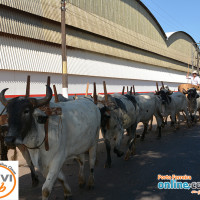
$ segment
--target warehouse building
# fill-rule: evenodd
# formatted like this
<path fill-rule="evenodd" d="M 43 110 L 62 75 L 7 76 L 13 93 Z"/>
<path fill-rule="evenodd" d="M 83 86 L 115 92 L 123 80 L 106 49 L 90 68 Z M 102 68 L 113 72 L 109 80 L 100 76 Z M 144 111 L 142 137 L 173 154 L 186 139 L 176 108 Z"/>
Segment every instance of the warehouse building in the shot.
<path fill-rule="evenodd" d="M 197 47 L 193 38 L 187 33 L 180 31 L 166 34 L 159 23 L 145 5 L 138 0 L 68 0 L 66 4 L 66 32 L 67 60 L 69 88 L 69 95 L 80 94 L 84 94 L 87 82 L 92 83 L 97 82 L 97 92 L 103 93 L 102 81 L 106 80 L 108 93 L 121 92 L 123 86 L 131 86 L 134 84 L 137 92 L 151 92 L 156 89 L 155 84 L 156 81 L 161 81 L 170 86 L 172 90 L 177 90 L 177 86 L 181 83 L 187 83 L 186 76 L 187 72 L 197 67 L 198 63 L 196 59 L 197 55 Z M 62 70 L 61 47 L 61 18 L 60 1 L 56 0 L 0 0 L 0 80 L 1 86 L 0 90 L 8 87 L 7 97 L 12 97 L 16 95 L 23 95 L 25 92 L 27 74 L 31 76 L 31 96 L 43 96 L 45 92 L 46 77 L 51 75 L 51 83 L 57 86 L 58 92 L 62 92 Z M 91 85 L 88 92 L 92 92 Z"/>

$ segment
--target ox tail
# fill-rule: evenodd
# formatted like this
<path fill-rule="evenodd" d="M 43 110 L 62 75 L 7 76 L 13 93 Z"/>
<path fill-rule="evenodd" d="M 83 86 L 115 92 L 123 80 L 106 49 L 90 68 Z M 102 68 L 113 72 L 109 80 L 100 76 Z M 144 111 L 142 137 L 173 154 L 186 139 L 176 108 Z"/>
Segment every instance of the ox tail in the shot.
<path fill-rule="evenodd" d="M 16 161 L 18 157 L 18 153 L 16 149 L 16 147 L 15 147 L 13 155 L 11 158 L 12 161 Z"/>

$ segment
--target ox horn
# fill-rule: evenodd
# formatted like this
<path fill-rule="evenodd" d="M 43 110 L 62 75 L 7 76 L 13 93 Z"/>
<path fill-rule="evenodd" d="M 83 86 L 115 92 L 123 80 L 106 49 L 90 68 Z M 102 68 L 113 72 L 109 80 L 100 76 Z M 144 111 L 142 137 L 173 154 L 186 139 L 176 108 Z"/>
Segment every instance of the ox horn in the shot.
<path fill-rule="evenodd" d="M 46 92 L 46 96 L 44 98 L 37 100 L 36 98 L 36 105 L 33 106 L 36 108 L 40 107 L 49 103 L 52 97 L 52 90 L 50 86 L 46 85 L 46 89 L 47 87 Z"/>
<path fill-rule="evenodd" d="M 5 93 L 8 89 L 8 88 L 4 89 L 3 89 L 0 94 L 0 99 L 1 103 L 5 106 L 7 106 L 8 101 L 7 100 L 4 95 Z"/>
<path fill-rule="evenodd" d="M 123 86 L 122 95 L 124 95 L 125 86 Z"/>
<path fill-rule="evenodd" d="M 106 82 L 104 80 L 103 82 L 104 92 L 105 98 L 105 102 L 108 103 L 108 98 L 106 86 Z"/>

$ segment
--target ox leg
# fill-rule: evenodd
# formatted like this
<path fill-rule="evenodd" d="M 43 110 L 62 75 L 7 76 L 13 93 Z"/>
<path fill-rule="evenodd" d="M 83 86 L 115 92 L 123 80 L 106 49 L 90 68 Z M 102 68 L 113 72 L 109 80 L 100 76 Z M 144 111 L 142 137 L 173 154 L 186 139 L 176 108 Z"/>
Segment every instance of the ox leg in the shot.
<path fill-rule="evenodd" d="M 199 122 L 200 120 L 200 109 L 198 109 L 199 115 Z"/>
<path fill-rule="evenodd" d="M 127 160 L 130 158 L 131 153 L 134 154 L 135 154 L 135 145 L 136 139 L 135 135 L 137 126 L 137 123 L 135 123 L 135 124 L 131 126 L 131 127 L 126 130 L 129 132 L 130 132 L 129 146 L 124 159 Z"/>
<path fill-rule="evenodd" d="M 144 130 L 140 139 L 142 142 L 144 140 L 146 132 L 147 132 L 148 125 L 149 124 L 145 122 L 143 123 L 144 127 Z"/>
<path fill-rule="evenodd" d="M 53 186 L 54 185 L 56 180 L 57 180 L 59 174 L 62 166 L 63 166 L 64 161 L 63 157 L 59 154 L 60 155 L 55 155 L 53 159 L 52 160 L 51 164 L 49 168 L 48 175 L 47 173 L 46 179 L 42 187 L 42 200 L 48 200 L 52 190 Z"/>
<path fill-rule="evenodd" d="M 150 118 L 150 123 L 148 131 L 152 131 L 152 127 L 153 119 L 153 115 L 151 119 Z"/>
<path fill-rule="evenodd" d="M 187 123 L 187 126 L 190 127 L 191 127 L 191 121 L 189 115 L 189 113 L 186 107 L 183 111 L 185 113 L 186 117 L 187 121 L 186 119 Z"/>
<path fill-rule="evenodd" d="M 157 139 L 160 139 L 161 137 L 161 129 L 163 121 L 163 118 L 161 116 L 157 115 L 155 115 L 157 123 L 158 131 Z"/>
<path fill-rule="evenodd" d="M 77 160 L 80 166 L 79 173 L 79 187 L 82 188 L 85 186 L 85 182 L 84 169 L 85 158 L 85 154 L 80 154 L 82 155 L 79 155 Z"/>
<path fill-rule="evenodd" d="M 176 114 L 175 113 L 171 115 L 171 125 L 176 131 Z"/>
<path fill-rule="evenodd" d="M 30 155 L 27 149 L 28 148 L 26 148 L 21 145 L 19 145 L 18 148 L 22 154 L 28 165 L 30 169 L 31 173 L 32 183 L 32 187 L 36 187 L 39 183 L 39 180 L 34 167 L 32 162 L 31 159 Z"/>
<path fill-rule="evenodd" d="M 176 115 L 178 126 L 178 130 L 180 127 L 180 115 L 179 111 Z"/>
<path fill-rule="evenodd" d="M 64 189 L 64 195 L 65 199 L 66 199 L 71 196 L 72 196 L 71 189 L 67 182 L 63 172 L 62 173 L 62 169 L 59 173 L 58 178 L 59 181 L 62 185 Z"/>
<path fill-rule="evenodd" d="M 107 154 L 107 158 L 106 162 L 104 166 L 106 168 L 110 168 L 111 166 L 111 153 L 110 155 L 111 148 L 110 141 L 107 139 L 105 139 L 105 142 Z"/>
<path fill-rule="evenodd" d="M 121 143 L 123 136 L 124 132 L 124 128 L 123 130 L 122 126 L 120 130 L 118 130 L 116 141 L 116 144 L 114 148 L 114 153 L 116 153 L 118 157 L 120 157 L 124 155 L 124 152 L 123 152 L 119 150 L 120 148 Z"/>
<path fill-rule="evenodd" d="M 90 173 L 88 183 L 88 187 L 89 189 L 93 189 L 94 187 L 94 169 L 96 158 L 97 142 L 89 149 L 89 159 L 90 169 Z"/>
<path fill-rule="evenodd" d="M 162 120 L 162 124 L 161 125 L 163 129 L 167 124 L 167 121 L 168 115 L 167 117 L 163 117 Z"/>

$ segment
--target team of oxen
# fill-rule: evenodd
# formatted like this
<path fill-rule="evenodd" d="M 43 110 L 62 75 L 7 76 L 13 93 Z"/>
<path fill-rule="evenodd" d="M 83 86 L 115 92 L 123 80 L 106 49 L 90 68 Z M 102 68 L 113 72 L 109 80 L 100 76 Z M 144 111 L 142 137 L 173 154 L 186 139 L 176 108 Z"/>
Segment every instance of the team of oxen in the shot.
<path fill-rule="evenodd" d="M 31 98 L 27 96 L 23 97 L 18 97 L 8 100 L 4 96 L 7 89 L 2 90 L 0 94 L 0 101 L 6 108 L 8 119 L 8 131 L 4 139 L 7 146 L 17 146 L 22 153 L 30 168 L 33 186 L 38 184 L 38 177 L 35 171 L 35 166 L 46 178 L 42 188 L 42 199 L 47 200 L 57 179 L 62 183 L 64 190 L 64 194 L 65 198 L 71 196 L 71 190 L 62 171 L 62 167 L 65 161 L 75 157 L 80 165 L 79 176 L 79 186 L 83 187 L 85 183 L 84 171 L 85 153 L 89 151 L 89 155 L 90 173 L 88 181 L 89 188 L 94 188 L 94 171 L 99 134 L 100 128 L 104 138 L 107 155 L 105 167 L 111 167 L 111 140 L 115 140 L 114 151 L 119 158 L 125 154 L 121 149 L 121 145 L 125 130 L 129 138 L 127 150 L 124 157 L 126 161 L 135 151 L 136 129 L 139 122 L 144 123 L 144 130 L 140 138 L 143 141 L 148 128 L 149 121 L 155 116 L 158 132 L 156 137 L 161 138 L 161 131 L 165 123 L 164 118 L 171 117 L 171 124 L 174 128 L 178 128 L 180 123 L 180 112 L 184 112 L 188 127 L 196 120 L 196 111 L 200 108 L 198 99 L 199 95 L 194 87 L 180 92 L 173 92 L 167 87 L 163 86 L 153 94 L 136 94 L 132 89 L 124 95 L 124 89 L 122 94 L 118 93 L 110 95 L 107 94 L 106 87 L 104 81 L 104 96 L 96 95 L 96 87 L 95 83 L 93 97 L 86 97 L 75 100 L 67 100 L 63 98 L 57 103 L 49 102 L 52 98 L 52 89 L 47 85 L 47 92 L 45 97 L 41 99 Z M 63 111 L 61 115 L 48 115 L 40 108 L 48 104 L 52 108 L 59 108 Z M 48 124 L 48 135 L 46 135 L 46 131 L 44 124 Z"/>

